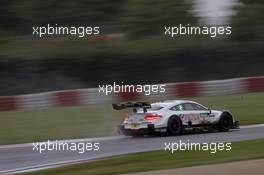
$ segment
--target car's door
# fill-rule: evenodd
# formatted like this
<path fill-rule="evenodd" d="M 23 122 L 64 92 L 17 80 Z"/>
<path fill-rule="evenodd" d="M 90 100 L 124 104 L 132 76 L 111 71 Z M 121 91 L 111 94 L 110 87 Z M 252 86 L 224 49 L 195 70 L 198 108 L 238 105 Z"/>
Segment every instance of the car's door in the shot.
<path fill-rule="evenodd" d="M 183 104 L 179 104 L 171 108 L 171 110 L 175 111 L 177 115 L 181 118 L 182 122 L 184 125 L 188 125 L 189 121 L 190 122 L 193 124 L 199 124 L 200 117 L 200 113 L 198 111 L 194 110 L 194 109 L 191 103 L 181 103 Z"/>
<path fill-rule="evenodd" d="M 175 112 L 181 119 L 184 125 L 188 125 L 191 122 L 192 125 L 195 125 L 202 124 L 210 122 L 210 117 L 209 119 L 210 114 L 208 109 L 206 107 L 199 105 L 195 103 L 181 103 L 183 104 L 179 104 L 171 108 L 171 110 Z"/>
<path fill-rule="evenodd" d="M 210 117 L 210 110 L 207 110 L 209 109 L 199 104 L 195 103 L 191 103 L 191 104 L 193 108 L 194 113 L 200 116 L 199 122 L 196 123 L 200 124 L 209 123 L 211 118 Z"/>
<path fill-rule="evenodd" d="M 191 104 L 193 103 L 185 103 L 183 104 L 185 112 L 183 118 L 183 120 L 187 122 L 187 123 L 191 122 L 192 125 L 200 124 L 201 122 L 201 120 L 200 113 L 203 111 L 195 110 L 193 105 Z"/>

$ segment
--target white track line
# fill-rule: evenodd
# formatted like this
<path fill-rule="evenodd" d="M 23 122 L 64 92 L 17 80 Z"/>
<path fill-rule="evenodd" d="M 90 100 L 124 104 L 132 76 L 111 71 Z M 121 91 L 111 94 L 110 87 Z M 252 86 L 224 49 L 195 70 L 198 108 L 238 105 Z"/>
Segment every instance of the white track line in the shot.
<path fill-rule="evenodd" d="M 91 162 L 95 160 L 100 160 L 99 156 L 97 159 L 95 156 L 94 160 L 80 159 L 73 160 L 69 161 L 63 161 L 54 163 L 38 165 L 36 166 L 30 166 L 21 168 L 17 168 L 8 170 L 0 171 L 0 174 L 3 175 L 19 174 L 20 173 L 30 172 L 42 170 L 47 169 L 59 167 L 67 165 L 71 165 L 79 163 Z"/>
<path fill-rule="evenodd" d="M 116 140 L 124 138 L 128 138 L 125 136 L 112 136 L 108 137 L 104 137 L 90 138 L 75 139 L 63 140 L 58 140 L 58 142 L 67 142 L 65 143 L 74 142 L 88 142 L 99 141 Z M 17 144 L 5 145 L 0 145 L 0 149 L 12 148 L 16 148 L 31 147 L 32 145 L 32 143 L 25 143 L 21 144 Z M 264 124 L 257 124 L 253 125 L 246 125 L 240 126 L 240 129 L 246 129 L 253 128 L 264 127 Z M 49 140 L 52 141 L 57 141 L 55 140 Z"/>
<path fill-rule="evenodd" d="M 264 124 L 257 124 L 253 125 L 248 125 L 240 126 L 241 129 L 254 128 L 260 127 L 264 127 Z"/>

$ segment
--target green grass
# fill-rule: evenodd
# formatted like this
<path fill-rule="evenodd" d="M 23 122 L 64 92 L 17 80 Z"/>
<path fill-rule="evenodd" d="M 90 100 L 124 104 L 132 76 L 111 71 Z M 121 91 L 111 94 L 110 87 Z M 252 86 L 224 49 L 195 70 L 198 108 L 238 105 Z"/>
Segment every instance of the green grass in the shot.
<path fill-rule="evenodd" d="M 0 112 L 0 144 L 4 144 L 28 142 L 34 142 L 42 140 L 65 139 L 71 138 L 92 137 L 115 135 L 117 134 L 116 127 L 122 120 L 124 111 L 113 111 L 110 104 L 106 104 L 104 105 L 94 105 L 78 107 L 56 108 L 37 110 L 20 111 L 4 112 Z M 231 95 L 224 96 L 202 97 L 192 99 L 211 107 L 213 109 L 227 109 L 231 111 L 242 124 L 249 124 L 264 123 L 264 110 L 263 105 L 264 93 L 253 93 L 249 94 Z"/>
<path fill-rule="evenodd" d="M 155 170 L 167 169 L 199 165 L 207 164 L 211 164 L 234 161 L 251 159 L 264 158 L 264 139 L 259 140 L 238 142 L 232 143 L 232 151 L 225 151 L 219 152 L 215 154 L 210 154 L 209 152 L 199 151 L 188 151 L 176 152 L 175 154 L 171 154 L 168 152 L 162 151 L 158 151 L 120 156 L 110 158 L 93 162 L 76 165 L 67 166 L 59 168 L 53 169 L 32 173 L 27 173 L 24 175 L 42 175 L 46 174 L 53 175 L 111 175 L 125 173 L 137 172 Z"/>

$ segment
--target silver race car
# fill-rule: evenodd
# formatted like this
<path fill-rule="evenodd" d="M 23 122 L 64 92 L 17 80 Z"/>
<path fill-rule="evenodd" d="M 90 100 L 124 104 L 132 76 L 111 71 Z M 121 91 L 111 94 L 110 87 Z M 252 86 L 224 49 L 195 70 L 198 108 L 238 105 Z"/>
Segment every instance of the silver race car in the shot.
<path fill-rule="evenodd" d="M 239 122 L 235 120 L 234 116 L 229 111 L 223 110 L 212 110 L 198 103 L 193 101 L 181 100 L 173 100 L 169 101 L 165 101 L 153 103 L 139 102 L 132 102 L 120 104 L 113 104 L 113 109 L 118 110 L 132 108 L 134 112 L 127 114 L 122 123 L 119 127 L 119 130 L 125 135 L 130 136 L 145 135 L 157 133 L 165 133 L 171 135 L 178 135 L 184 132 L 195 130 L 210 130 L 227 131 L 231 129 L 239 128 Z"/>

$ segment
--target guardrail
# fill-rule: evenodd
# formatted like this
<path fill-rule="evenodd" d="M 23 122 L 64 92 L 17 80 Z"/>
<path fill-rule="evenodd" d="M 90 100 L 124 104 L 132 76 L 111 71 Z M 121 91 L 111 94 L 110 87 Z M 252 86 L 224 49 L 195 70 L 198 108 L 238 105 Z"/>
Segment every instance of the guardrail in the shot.
<path fill-rule="evenodd" d="M 34 109 L 54 107 L 78 106 L 82 105 L 97 104 L 109 103 L 125 101 L 138 100 L 149 100 L 153 99 L 157 100 L 166 99 L 171 99 L 187 97 L 207 96 L 220 95 L 234 94 L 252 92 L 260 92 L 264 91 L 264 75 L 259 77 L 251 77 L 209 81 L 191 82 L 172 83 L 166 84 L 166 93 L 153 93 L 148 96 L 138 93 L 121 93 L 105 95 L 106 94 L 99 93 L 98 88 L 80 89 L 60 91 L 53 91 L 35 94 L 31 94 L 12 96 L 0 96 L 0 111 L 10 111 L 15 110 Z"/>

